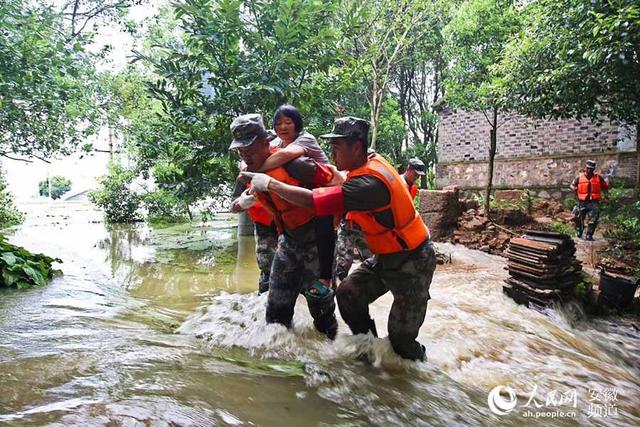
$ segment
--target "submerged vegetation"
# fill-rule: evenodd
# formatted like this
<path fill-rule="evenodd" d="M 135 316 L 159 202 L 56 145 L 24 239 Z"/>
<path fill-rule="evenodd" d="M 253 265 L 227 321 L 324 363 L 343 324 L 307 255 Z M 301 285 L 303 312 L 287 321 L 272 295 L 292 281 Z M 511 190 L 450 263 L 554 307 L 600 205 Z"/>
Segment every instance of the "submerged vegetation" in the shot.
<path fill-rule="evenodd" d="M 18 289 L 22 289 L 37 286 L 42 286 L 48 283 L 59 271 L 52 268 L 54 262 L 63 262 L 59 259 L 55 259 L 42 254 L 35 254 L 30 252 L 24 248 L 8 243 L 3 236 L 0 235 L 0 269 L 1 273 L 0 287 L 14 287 Z"/>

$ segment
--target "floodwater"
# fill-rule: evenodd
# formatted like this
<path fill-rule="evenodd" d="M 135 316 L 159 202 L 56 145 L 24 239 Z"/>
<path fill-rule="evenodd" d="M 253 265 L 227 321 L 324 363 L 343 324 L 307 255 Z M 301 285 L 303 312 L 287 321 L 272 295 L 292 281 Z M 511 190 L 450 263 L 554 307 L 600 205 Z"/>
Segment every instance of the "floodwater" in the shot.
<path fill-rule="evenodd" d="M 342 321 L 336 342 L 329 342 L 314 331 L 302 297 L 297 304 L 293 330 L 264 323 L 266 295 L 258 296 L 252 238 L 235 239 L 234 217 L 219 217 L 206 226 L 155 228 L 139 225 L 108 229 L 97 220 L 101 214 L 82 203 L 65 203 L 29 206 L 28 222 L 9 234 L 9 241 L 61 259 L 64 274 L 40 289 L 0 291 L 0 425 L 174 425 L 183 426 L 234 425 L 290 426 L 341 425 L 593 425 L 619 426 L 640 425 L 640 331 L 631 319 L 587 320 L 578 308 L 541 313 L 518 306 L 501 293 L 505 273 L 503 259 L 458 247 L 440 245 L 441 250 L 452 254 L 453 264 L 438 267 L 432 285 L 432 298 L 418 339 L 427 346 L 428 363 L 405 362 L 394 355 L 386 338 L 352 337 Z M 386 332 L 386 318 L 392 299 L 386 294 L 370 308 L 382 335 Z M 492 413 L 488 405 L 488 393 L 497 386 L 509 386 L 494 400 L 501 415 Z M 372 366 L 355 361 L 355 356 L 364 351 L 370 354 Z"/>

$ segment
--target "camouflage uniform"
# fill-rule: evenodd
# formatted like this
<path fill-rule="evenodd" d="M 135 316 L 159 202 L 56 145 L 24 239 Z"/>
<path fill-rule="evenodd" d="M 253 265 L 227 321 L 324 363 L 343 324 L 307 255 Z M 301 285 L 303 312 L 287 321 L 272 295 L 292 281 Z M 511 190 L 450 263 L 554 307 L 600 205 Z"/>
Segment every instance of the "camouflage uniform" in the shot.
<path fill-rule="evenodd" d="M 260 270 L 259 283 L 259 294 L 269 291 L 269 283 L 270 273 L 277 246 L 277 231 L 274 223 L 268 226 L 257 223 L 255 223 L 256 257 L 258 266 Z"/>
<path fill-rule="evenodd" d="M 278 245 L 271 271 L 266 316 L 267 323 L 280 323 L 290 328 L 297 296 L 309 289 L 313 282 L 318 276 L 320 267 L 318 257 L 318 252 L 313 221 L 300 227 L 294 231 L 295 238 L 285 232 L 278 237 Z M 333 295 L 328 299 L 321 301 L 316 299 L 306 298 L 310 313 L 314 319 L 315 328 L 333 340 L 337 331 L 337 321 L 334 313 L 335 305 Z"/>
<path fill-rule="evenodd" d="M 335 268 L 335 276 L 342 281 L 346 278 L 353 263 L 354 259 L 354 249 L 357 248 L 362 260 L 372 256 L 361 231 L 357 226 L 351 226 L 344 220 L 342 220 L 338 229 L 336 241 L 336 254 L 334 266 Z"/>
<path fill-rule="evenodd" d="M 354 334 L 366 333 L 370 331 L 377 337 L 375 323 L 369 314 L 369 304 L 390 290 L 394 298 L 388 321 L 388 333 L 391 344 L 395 352 L 405 358 L 415 360 L 424 360 L 425 348 L 415 340 L 425 317 L 427 304 L 430 298 L 429 289 L 436 263 L 434 250 L 430 242 L 426 242 L 411 252 L 386 255 L 377 255 L 367 259 L 341 283 L 337 291 L 337 300 L 341 315 Z"/>
<path fill-rule="evenodd" d="M 586 232 L 588 238 L 592 238 L 599 221 L 599 201 L 589 200 L 591 201 L 579 201 L 578 204 L 577 209 L 574 208 L 574 218 L 576 225 L 576 230 L 578 237 L 582 236 L 584 228 L 584 220 L 588 218 L 587 234 Z"/>

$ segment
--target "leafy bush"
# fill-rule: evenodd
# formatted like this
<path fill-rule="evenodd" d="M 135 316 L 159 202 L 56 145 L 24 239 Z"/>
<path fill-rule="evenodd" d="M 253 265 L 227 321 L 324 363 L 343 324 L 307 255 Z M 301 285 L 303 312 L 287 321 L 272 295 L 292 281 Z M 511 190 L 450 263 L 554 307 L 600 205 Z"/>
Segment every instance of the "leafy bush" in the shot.
<path fill-rule="evenodd" d="M 631 241 L 638 246 L 640 246 L 640 202 L 636 190 L 624 189 L 624 184 L 620 181 L 614 181 L 603 203 L 601 203 L 601 210 L 604 222 L 611 226 L 608 234 L 612 237 L 621 240 L 626 240 Z"/>
<path fill-rule="evenodd" d="M 142 195 L 142 202 L 147 210 L 149 222 L 156 222 L 175 223 L 188 221 L 188 213 L 186 209 L 186 205 L 180 199 L 170 192 L 162 189 L 159 189 L 152 192 Z"/>
<path fill-rule="evenodd" d="M 64 193 L 68 192 L 71 188 L 71 181 L 61 176 L 55 176 L 50 179 L 51 191 L 50 195 L 53 200 L 57 199 L 61 197 Z M 49 181 L 44 180 L 39 182 L 38 187 L 40 196 L 49 196 Z"/>
<path fill-rule="evenodd" d="M 570 211 L 576 206 L 577 202 L 577 198 L 574 196 L 566 196 L 562 202 L 563 208 L 568 211 Z"/>
<path fill-rule="evenodd" d="M 52 269 L 52 262 L 63 262 L 59 259 L 55 259 L 42 254 L 34 254 L 28 251 L 24 248 L 13 245 L 7 242 L 4 237 L 0 235 L 0 287 L 14 287 L 21 289 L 36 286 L 42 286 L 48 283 L 59 271 Z"/>
<path fill-rule="evenodd" d="M 570 226 L 564 223 L 556 221 L 555 221 L 550 224 L 550 228 L 554 231 L 568 235 L 573 237 L 577 235 L 574 229 Z"/>
<path fill-rule="evenodd" d="M 22 223 L 24 219 L 24 214 L 15 207 L 13 196 L 7 188 L 7 182 L 4 173 L 0 168 L 0 228 L 5 228 Z"/>
<path fill-rule="evenodd" d="M 109 166 L 109 171 L 107 175 L 99 179 L 100 187 L 95 191 L 89 192 L 89 199 L 100 208 L 104 209 L 106 221 L 109 223 L 129 223 L 137 221 L 139 217 L 137 212 L 141 203 L 141 197 L 131 190 L 130 186 L 136 175 L 133 171 L 128 170 L 113 161 Z"/>

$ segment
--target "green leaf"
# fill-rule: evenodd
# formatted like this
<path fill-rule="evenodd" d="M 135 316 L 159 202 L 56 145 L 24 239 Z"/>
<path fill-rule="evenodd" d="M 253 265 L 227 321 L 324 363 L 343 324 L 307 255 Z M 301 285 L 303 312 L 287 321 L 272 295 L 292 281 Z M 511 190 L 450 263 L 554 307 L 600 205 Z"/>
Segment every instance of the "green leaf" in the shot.
<path fill-rule="evenodd" d="M 4 253 L 0 254 L 0 259 L 5 262 L 8 266 L 13 266 L 18 260 L 18 259 L 13 253 L 9 252 L 2 252 Z"/>

